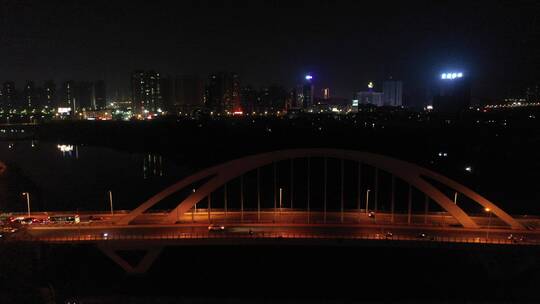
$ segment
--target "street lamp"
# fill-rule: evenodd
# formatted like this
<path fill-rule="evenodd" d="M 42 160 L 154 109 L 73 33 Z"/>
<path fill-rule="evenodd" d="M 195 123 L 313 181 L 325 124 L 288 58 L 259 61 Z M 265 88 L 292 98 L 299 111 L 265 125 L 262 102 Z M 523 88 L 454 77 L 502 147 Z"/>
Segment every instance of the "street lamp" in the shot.
<path fill-rule="evenodd" d="M 488 219 L 488 226 L 486 234 L 486 241 L 489 237 L 489 233 L 491 220 L 491 215 L 492 213 L 490 208 L 486 207 L 484 210 L 489 214 Z"/>
<path fill-rule="evenodd" d="M 22 195 L 26 196 L 27 204 L 27 210 L 28 216 L 29 218 L 31 214 L 30 207 L 30 193 L 28 192 L 23 192 Z"/>
<path fill-rule="evenodd" d="M 110 208 L 111 212 L 111 216 L 115 215 L 114 214 L 113 207 L 113 203 L 112 192 L 110 189 L 108 192 L 109 196 Z"/>
<path fill-rule="evenodd" d="M 279 201 L 280 213 L 281 215 L 282 209 L 282 190 L 284 189 L 280 188 L 279 189 Z"/>
<path fill-rule="evenodd" d="M 366 214 L 368 214 L 369 198 L 369 194 L 371 190 L 369 189 L 367 189 L 366 194 Z"/>

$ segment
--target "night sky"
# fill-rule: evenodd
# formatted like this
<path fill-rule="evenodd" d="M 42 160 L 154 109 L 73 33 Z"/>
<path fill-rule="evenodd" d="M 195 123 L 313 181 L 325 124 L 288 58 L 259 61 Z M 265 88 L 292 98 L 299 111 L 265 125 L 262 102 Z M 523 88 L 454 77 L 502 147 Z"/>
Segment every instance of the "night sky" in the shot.
<path fill-rule="evenodd" d="M 510 93 L 520 92 L 527 86 L 539 82 L 540 60 L 540 1 L 450 1 L 443 5 L 441 1 L 372 1 L 378 4 L 367 5 L 364 1 L 179 1 L 58 1 L 0 0 L 0 81 L 14 80 L 20 88 L 25 80 L 33 80 L 40 84 L 46 79 L 54 79 L 59 83 L 67 79 L 82 80 L 106 79 L 110 95 L 117 88 L 128 93 L 130 72 L 136 69 L 155 69 L 164 74 L 178 75 L 195 72 L 204 77 L 215 71 L 235 71 L 241 75 L 242 83 L 258 86 L 276 83 L 289 87 L 299 83 L 306 72 L 314 74 L 317 88 L 330 87 L 333 95 L 348 97 L 372 80 L 379 83 L 388 76 L 405 81 L 406 100 L 419 100 L 436 77 L 445 70 L 462 70 L 473 79 L 473 96 L 477 98 L 501 98 Z"/>

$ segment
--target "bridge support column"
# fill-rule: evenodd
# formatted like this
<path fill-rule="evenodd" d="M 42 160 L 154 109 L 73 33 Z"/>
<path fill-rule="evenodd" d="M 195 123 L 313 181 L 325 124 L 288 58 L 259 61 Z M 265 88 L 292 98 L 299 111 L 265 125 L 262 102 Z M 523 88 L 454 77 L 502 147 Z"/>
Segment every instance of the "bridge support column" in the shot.
<path fill-rule="evenodd" d="M 395 177 L 396 176 L 392 175 L 391 184 L 391 223 L 394 223 L 395 202 Z"/>
<path fill-rule="evenodd" d="M 277 167 L 276 162 L 274 162 L 273 165 L 273 176 L 274 194 L 274 211 L 273 220 L 275 223 L 276 218 L 277 206 L 277 173 L 276 175 Z"/>
<path fill-rule="evenodd" d="M 260 209 L 261 205 L 260 196 L 260 168 L 257 168 L 257 214 L 258 222 L 260 222 L 261 218 Z"/>
<path fill-rule="evenodd" d="M 310 222 L 310 179 L 311 181 L 310 174 L 311 168 L 310 166 L 311 160 L 308 156 L 307 163 L 307 219 L 308 225 Z"/>
<path fill-rule="evenodd" d="M 341 159 L 341 180 L 340 178 L 341 184 L 341 215 L 340 222 L 343 223 L 344 221 L 344 161 L 345 160 Z"/>
<path fill-rule="evenodd" d="M 408 214 L 407 223 L 410 224 L 411 224 L 411 218 L 412 200 L 412 187 L 409 183 L 408 196 Z"/>
<path fill-rule="evenodd" d="M 327 159 L 325 156 L 324 161 L 324 197 L 323 199 L 324 205 L 323 209 L 324 213 L 323 221 L 326 225 L 327 213 Z"/>
<path fill-rule="evenodd" d="M 378 211 L 378 190 L 379 172 L 378 168 L 375 168 L 374 185 L 374 212 L 377 213 Z"/>
<path fill-rule="evenodd" d="M 140 248 L 140 246 L 132 245 L 111 246 L 110 244 L 98 244 L 97 247 L 101 251 L 108 257 L 124 270 L 128 274 L 144 274 L 150 268 L 161 252 L 163 247 L 157 246 L 147 248 L 147 247 Z M 135 265 L 130 264 L 117 253 L 117 252 L 121 250 L 142 250 L 146 251 L 146 252 L 142 259 Z"/>
<path fill-rule="evenodd" d="M 208 206 L 207 210 L 208 218 L 208 222 L 211 223 L 211 193 L 209 193 L 208 196 Z"/>
<path fill-rule="evenodd" d="M 227 187 L 228 189 L 227 183 L 225 183 L 224 188 L 224 206 L 225 218 L 225 222 L 227 219 L 228 212 L 227 199 Z"/>
<path fill-rule="evenodd" d="M 291 211 L 294 207 L 294 159 L 291 159 L 290 176 L 290 205 Z"/>
<path fill-rule="evenodd" d="M 243 222 L 244 218 L 244 192 L 243 185 L 244 187 L 243 174 L 240 178 L 240 198 L 241 216 L 241 222 Z"/>
<path fill-rule="evenodd" d="M 359 216 L 358 221 L 360 221 L 361 203 L 361 164 L 362 163 L 358 162 L 358 169 L 357 192 L 357 196 L 358 212 Z"/>
<path fill-rule="evenodd" d="M 424 208 L 425 213 L 424 218 L 424 224 L 427 224 L 428 220 L 429 204 L 429 196 L 425 195 L 425 200 L 424 204 L 425 204 Z"/>

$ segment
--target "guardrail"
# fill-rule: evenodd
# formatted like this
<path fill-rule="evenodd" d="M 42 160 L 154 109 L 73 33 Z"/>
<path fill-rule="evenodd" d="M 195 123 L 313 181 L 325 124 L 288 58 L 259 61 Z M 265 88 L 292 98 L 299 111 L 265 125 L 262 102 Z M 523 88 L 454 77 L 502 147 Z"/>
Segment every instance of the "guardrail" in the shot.
<path fill-rule="evenodd" d="M 409 241 L 455 243 L 476 244 L 526 245 L 540 245 L 540 240 L 514 240 L 503 238 L 458 237 L 430 236 L 423 238 L 405 235 L 399 235 L 387 236 L 383 234 L 340 235 L 336 234 L 275 233 L 234 234 L 219 232 L 209 232 L 207 233 L 181 233 L 159 234 L 130 234 L 126 235 L 120 234 L 89 234 L 61 237 L 53 237 L 49 236 L 39 237 L 35 237 L 28 235 L 13 237 L 8 240 L 17 241 L 33 241 L 49 243 L 99 242 L 126 241 L 157 240 L 194 240 L 217 239 L 295 239 L 299 240 L 304 239 L 335 240 L 373 240 L 396 241 Z"/>

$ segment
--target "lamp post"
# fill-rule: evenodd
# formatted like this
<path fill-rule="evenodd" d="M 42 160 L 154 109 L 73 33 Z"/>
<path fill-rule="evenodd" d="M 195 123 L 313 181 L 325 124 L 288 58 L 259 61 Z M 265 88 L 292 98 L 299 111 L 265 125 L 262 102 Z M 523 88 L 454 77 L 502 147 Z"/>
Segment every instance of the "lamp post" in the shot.
<path fill-rule="evenodd" d="M 369 210 L 368 212 L 369 200 L 369 194 L 371 190 L 369 189 L 367 189 L 366 194 L 366 214 L 368 214 Z"/>
<path fill-rule="evenodd" d="M 195 216 L 194 218 L 196 211 L 197 213 L 197 203 L 195 203 L 194 208 L 193 208 L 191 213 L 192 217 L 192 222 L 195 222 Z M 195 193 L 196 191 L 196 190 L 194 187 L 192 190 L 192 193 Z M 177 211 L 178 213 L 178 208 Z M 178 219 L 178 214 L 177 217 Z"/>
<path fill-rule="evenodd" d="M 108 191 L 110 204 L 111 216 L 115 215 L 114 214 L 113 207 L 113 203 L 112 192 L 111 190 Z"/>
<path fill-rule="evenodd" d="M 28 192 L 23 192 L 22 195 L 26 196 L 27 204 L 27 212 L 29 218 L 31 214 L 30 205 L 30 193 Z"/>
<path fill-rule="evenodd" d="M 280 188 L 279 189 L 279 200 L 280 216 L 282 212 L 282 193 L 283 191 L 282 190 L 284 189 Z"/>
<path fill-rule="evenodd" d="M 488 219 L 488 226 L 486 234 L 486 240 L 488 240 L 489 236 L 490 225 L 491 221 L 491 213 L 492 215 L 491 209 L 486 207 L 484 210 L 489 214 Z"/>

